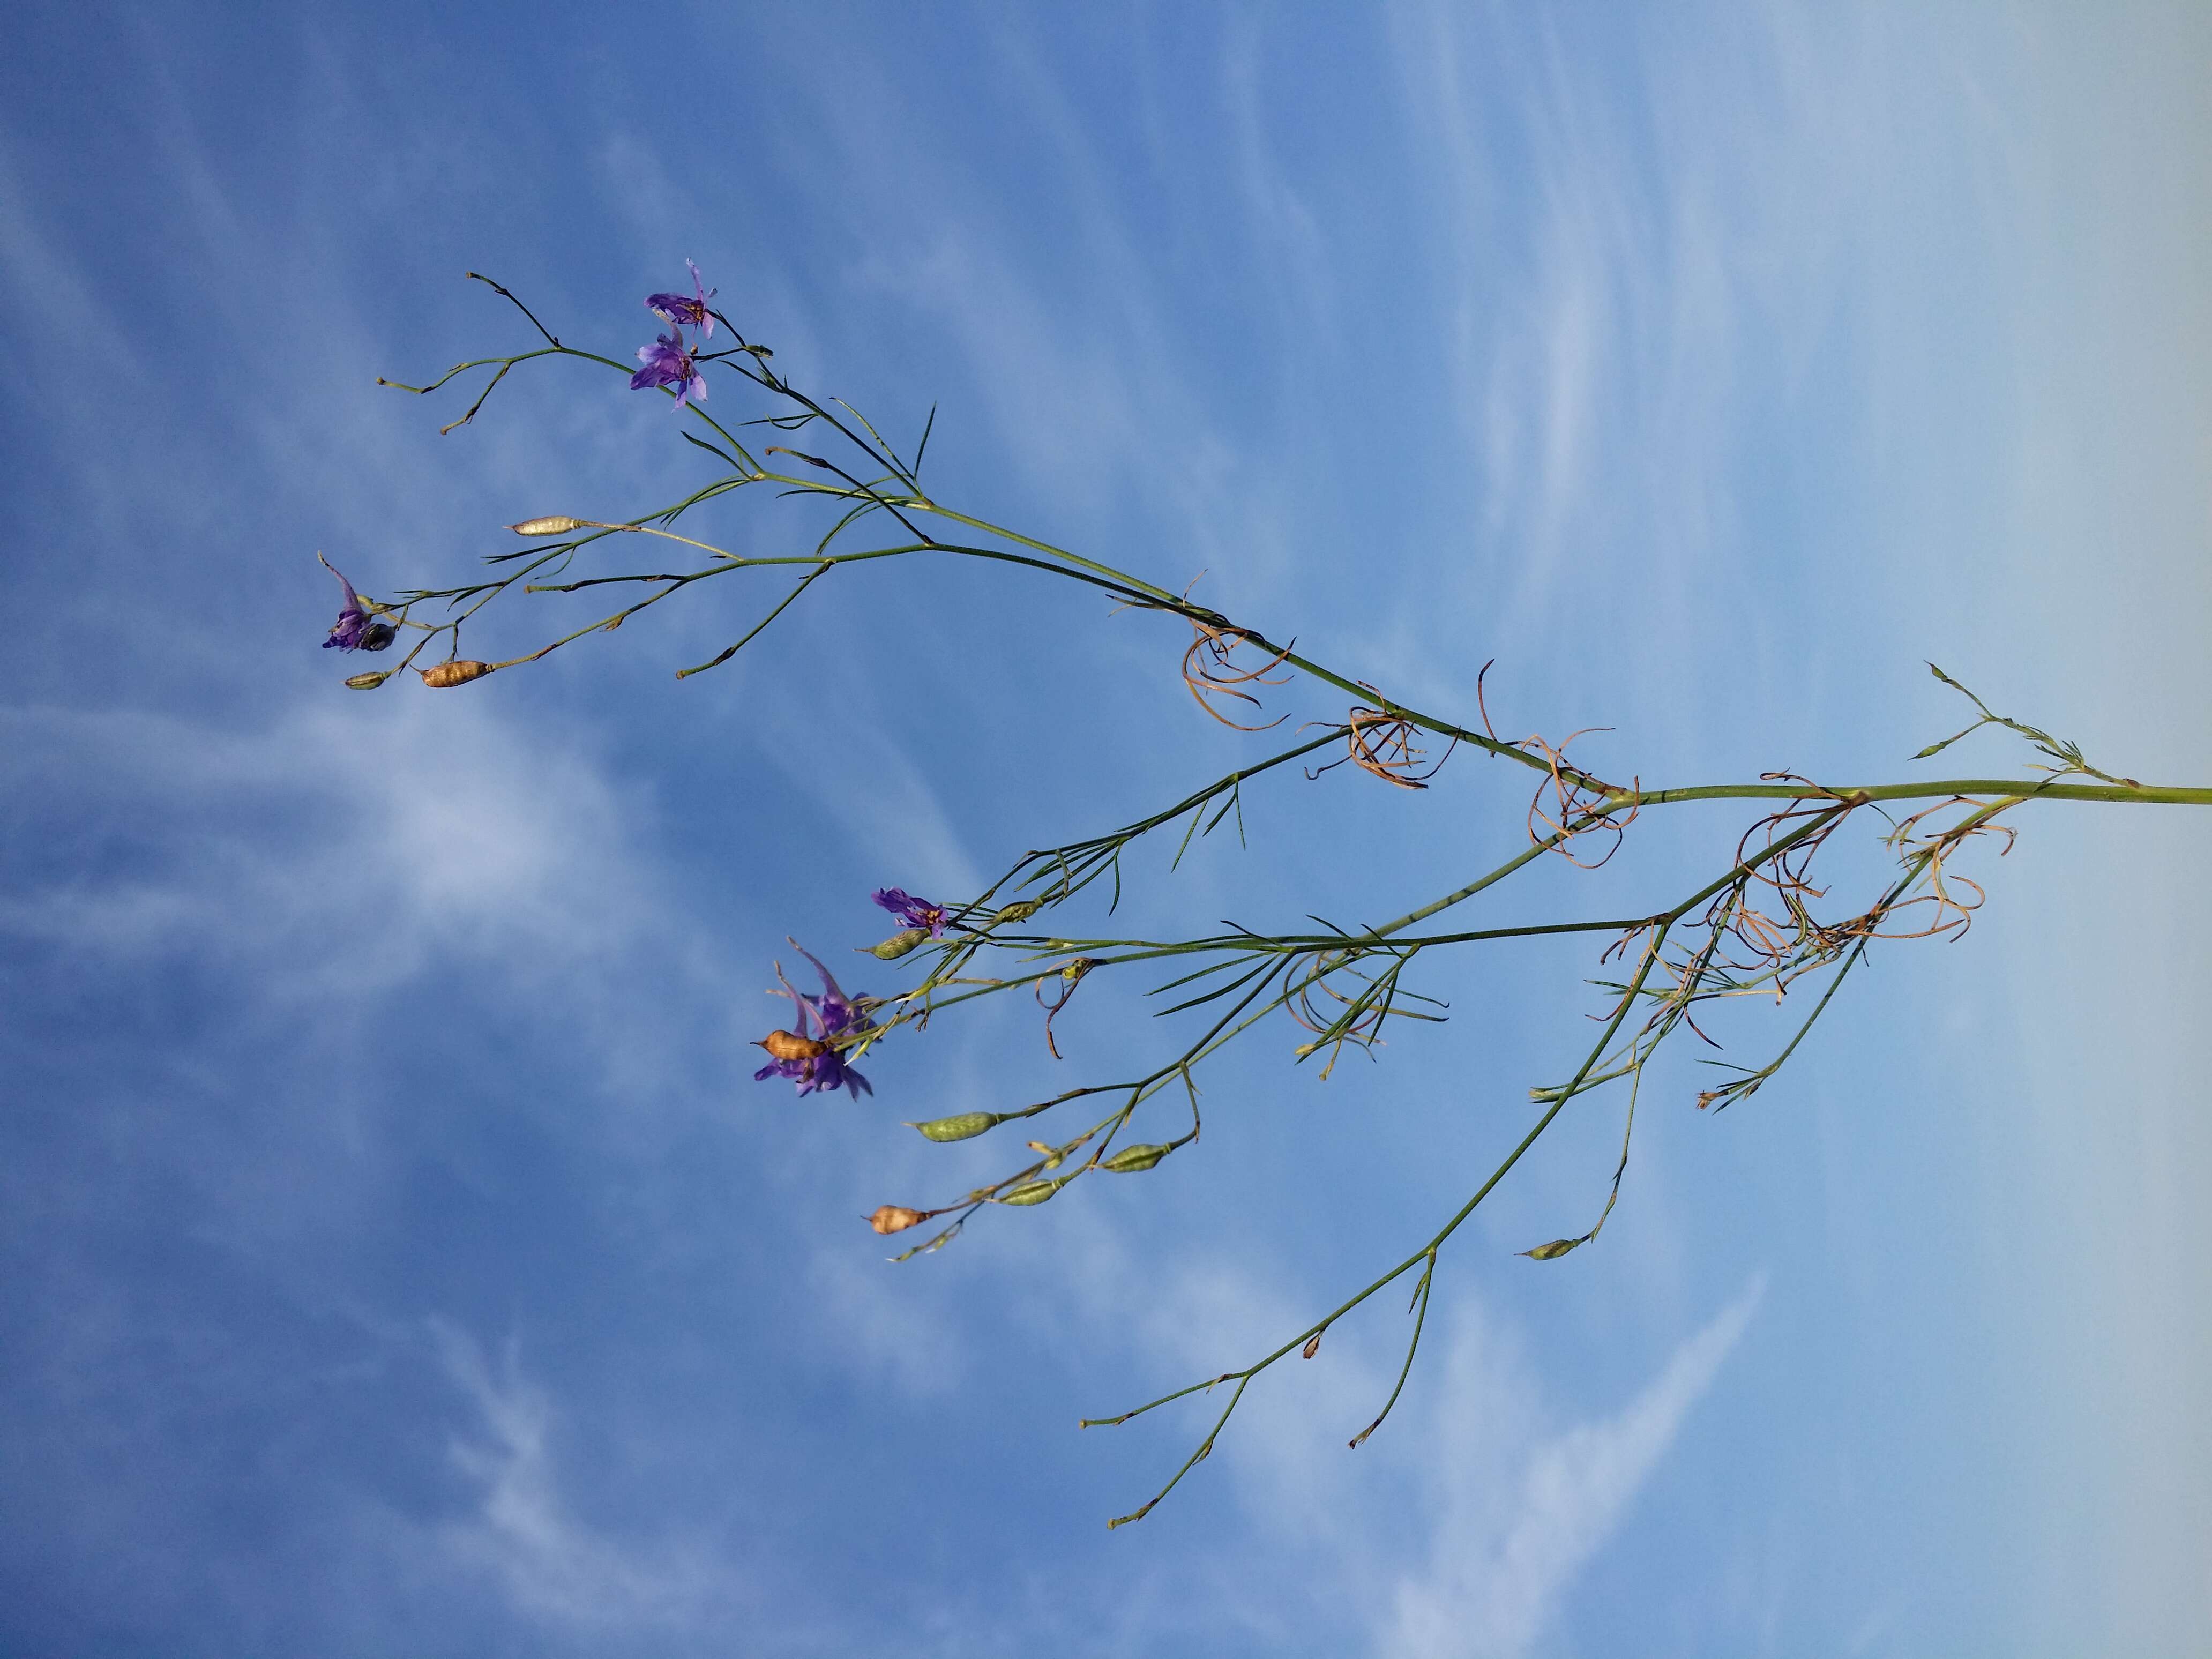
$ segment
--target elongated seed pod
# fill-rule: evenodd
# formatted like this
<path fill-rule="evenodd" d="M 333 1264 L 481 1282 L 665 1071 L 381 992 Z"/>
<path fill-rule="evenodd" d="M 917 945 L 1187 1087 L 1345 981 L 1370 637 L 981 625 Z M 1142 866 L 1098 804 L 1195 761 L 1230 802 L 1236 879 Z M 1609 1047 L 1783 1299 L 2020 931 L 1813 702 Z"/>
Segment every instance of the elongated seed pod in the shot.
<path fill-rule="evenodd" d="M 901 1231 L 917 1224 L 925 1218 L 921 1212 L 907 1207 L 886 1204 L 878 1207 L 867 1219 L 875 1231 L 881 1235 L 888 1235 Z"/>
<path fill-rule="evenodd" d="M 357 674 L 348 678 L 343 683 L 348 688 L 358 690 L 371 690 L 379 688 L 396 670 Z"/>
<path fill-rule="evenodd" d="M 1023 900 L 1004 906 L 992 918 L 994 923 L 1012 923 L 1025 921 L 1035 915 L 1042 907 L 1041 902 L 1035 900 Z"/>
<path fill-rule="evenodd" d="M 1000 1199 L 1001 1204 L 1020 1206 L 1034 1206 L 1047 1201 L 1060 1189 L 1066 1178 L 1033 1181 L 1017 1187 Z"/>
<path fill-rule="evenodd" d="M 820 1040 L 805 1037 L 787 1030 L 776 1030 L 754 1045 L 761 1047 L 778 1060 L 797 1060 L 812 1059 L 828 1052 L 830 1045 Z"/>
<path fill-rule="evenodd" d="M 1100 1167 L 1116 1173 L 1138 1172 L 1151 1170 L 1171 1150 L 1165 1146 L 1139 1144 L 1126 1147 L 1103 1161 Z"/>
<path fill-rule="evenodd" d="M 480 660 L 459 659 L 439 664 L 429 669 L 418 671 L 425 685 L 432 689 L 446 689 L 467 683 L 493 672 L 493 665 Z"/>
<path fill-rule="evenodd" d="M 1581 1239 L 1558 1239 L 1518 1254 L 1528 1258 L 1539 1261 L 1548 1261 L 1562 1256 L 1577 1248 L 1584 1241 Z"/>
<path fill-rule="evenodd" d="M 910 1125 L 932 1141 L 948 1142 L 961 1140 L 983 1133 L 1003 1120 L 1003 1115 L 977 1111 Z"/>
<path fill-rule="evenodd" d="M 585 521 L 566 516 L 550 516 L 528 520 L 507 526 L 513 532 L 524 537 L 543 537 L 565 534 L 580 528 L 590 527 Z"/>
<path fill-rule="evenodd" d="M 896 960 L 910 952 L 930 936 L 928 931 L 923 928 L 908 928 L 868 949 L 868 953 L 881 960 L 888 961 Z"/>

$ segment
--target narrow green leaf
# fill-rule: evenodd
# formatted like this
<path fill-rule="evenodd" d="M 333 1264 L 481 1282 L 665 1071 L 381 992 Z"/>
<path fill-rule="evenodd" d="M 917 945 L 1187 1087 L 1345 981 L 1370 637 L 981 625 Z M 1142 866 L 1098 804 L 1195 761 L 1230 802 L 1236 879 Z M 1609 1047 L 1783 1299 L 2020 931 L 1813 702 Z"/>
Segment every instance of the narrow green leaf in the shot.
<path fill-rule="evenodd" d="M 917 448 L 913 468 L 913 471 L 917 479 L 929 439 L 933 428 L 934 416 L 937 411 L 937 405 L 933 403 Z"/>
<path fill-rule="evenodd" d="M 737 461 L 717 446 L 699 438 L 688 431 L 679 433 L 686 441 L 715 455 L 735 471 L 743 471 Z"/>

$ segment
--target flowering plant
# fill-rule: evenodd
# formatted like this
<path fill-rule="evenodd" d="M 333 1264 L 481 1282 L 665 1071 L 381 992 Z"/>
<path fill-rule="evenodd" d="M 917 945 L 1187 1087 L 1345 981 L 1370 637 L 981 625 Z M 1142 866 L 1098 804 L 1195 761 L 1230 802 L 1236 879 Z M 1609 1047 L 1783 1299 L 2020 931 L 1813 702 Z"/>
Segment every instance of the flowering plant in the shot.
<path fill-rule="evenodd" d="M 519 364 L 556 356 L 598 362 L 671 399 L 687 441 L 726 470 L 680 500 L 606 520 L 552 514 L 507 526 L 528 544 L 496 554 L 485 580 L 367 601 L 351 588 L 328 645 L 368 649 L 412 633 L 405 665 L 441 641 L 447 656 L 419 673 L 428 688 L 447 689 L 528 663 L 707 582 L 752 571 L 796 577 L 757 622 L 683 678 L 727 663 L 833 569 L 926 552 L 1054 576 L 1187 631 L 1177 672 L 1200 710 L 1238 733 L 1267 733 L 1266 700 L 1295 678 L 1340 701 L 1341 714 L 1121 826 L 1018 855 L 981 891 L 943 903 L 886 886 L 872 896 L 902 927 L 867 951 L 909 977 L 883 997 L 848 995 L 811 953 L 823 988 L 803 993 L 775 969 L 793 1022 L 759 1040 L 770 1058 L 756 1079 L 793 1083 L 799 1097 L 874 1094 L 854 1063 L 881 1041 L 984 998 L 1026 992 L 1040 1009 L 1042 1037 L 1092 974 L 1162 972 L 1163 1014 L 1193 1016 L 1195 1031 L 1119 1076 L 910 1126 L 932 1142 L 959 1142 L 1034 1119 L 1037 1133 L 1001 1178 L 930 1205 L 884 1204 L 866 1219 L 879 1235 L 944 1223 L 896 1261 L 941 1249 L 981 1214 L 1042 1205 L 1090 1175 L 1144 1173 L 1200 1138 L 1200 1070 L 1230 1043 L 1280 1017 L 1297 1029 L 1292 1054 L 1326 1076 L 1346 1048 L 1371 1052 L 1396 1022 L 1439 1017 L 1410 975 L 1436 953 L 1551 936 L 1591 934 L 1607 969 L 1594 1040 L 1529 1095 L 1535 1112 L 1523 1137 L 1456 1210 L 1373 1280 L 1244 1364 L 1086 1426 L 1112 1425 L 1229 1383 L 1226 1404 L 1154 1498 L 1111 1524 L 1140 1519 L 1208 1453 L 1255 1380 L 1293 1353 L 1312 1358 L 1330 1327 L 1389 1285 L 1411 1280 L 1412 1331 L 1396 1384 L 1351 1444 L 1363 1443 L 1389 1416 L 1411 1370 L 1443 1253 L 1465 1223 L 1571 1103 L 1614 1084 L 1624 1096 L 1621 1150 L 1590 1224 L 1519 1253 L 1538 1263 L 1557 1260 L 1596 1240 L 1622 1194 L 1641 1083 L 1654 1054 L 1722 1000 L 1809 994 L 1809 1006 L 1759 1066 L 1729 1064 L 1695 1103 L 1717 1111 L 1757 1094 L 1795 1054 L 1875 940 L 1960 938 L 1986 896 L 1959 867 L 1979 848 L 2008 848 L 2022 812 L 2083 803 L 2212 805 L 2212 787 L 2154 786 L 2092 765 L 2075 744 L 1996 711 L 1936 667 L 1935 677 L 1973 705 L 1970 725 L 1917 753 L 1925 761 L 1986 726 L 2009 732 L 2030 749 L 2023 774 L 1868 783 L 1769 771 L 1749 781 L 1684 787 L 1607 781 L 1566 756 L 1571 739 L 1498 735 L 1477 681 L 1476 708 L 1453 716 L 1420 708 L 1160 583 L 937 501 L 921 480 L 934 410 L 908 457 L 850 407 L 796 386 L 720 310 L 693 266 L 693 294 L 655 293 L 645 303 L 671 330 L 636 353 L 644 368 L 562 343 L 507 289 L 477 276 L 535 328 L 542 345 L 463 363 L 416 394 L 489 370 L 480 394 L 447 432 L 471 422 L 493 389 Z M 1168 939 L 1090 936 L 1048 923 L 1075 896 L 1109 875 L 1118 894 L 1125 850 L 1181 825 L 1176 856 L 1242 810 L 1243 790 L 1348 765 L 1389 789 L 1419 790 L 1461 750 L 1506 761 L 1532 790 L 1525 840 L 1477 876 L 1381 925 L 1267 933 L 1242 928 Z M 1515 925 L 1438 922 L 1549 855 L 1589 869 L 1605 863 L 1642 815 L 1699 800 L 1747 802 L 1752 820 L 1703 879 L 1626 914 Z M 461 658 L 460 631 L 508 592 L 571 594 L 609 585 L 640 595 L 609 614 L 503 661 Z M 735 555 L 672 528 L 702 507 L 763 489 L 818 503 L 830 522 L 811 554 Z M 1892 862 L 1887 878 L 1849 904 L 1832 905 L 1813 866 L 1838 836 L 1874 822 Z M 704 407 L 709 368 L 765 407 L 753 423 L 820 438 L 810 449 L 751 446 Z M 574 573 L 634 536 L 690 550 L 691 568 Z M 369 690 L 395 670 L 347 681 Z M 729 343 L 705 350 L 720 323 Z"/>

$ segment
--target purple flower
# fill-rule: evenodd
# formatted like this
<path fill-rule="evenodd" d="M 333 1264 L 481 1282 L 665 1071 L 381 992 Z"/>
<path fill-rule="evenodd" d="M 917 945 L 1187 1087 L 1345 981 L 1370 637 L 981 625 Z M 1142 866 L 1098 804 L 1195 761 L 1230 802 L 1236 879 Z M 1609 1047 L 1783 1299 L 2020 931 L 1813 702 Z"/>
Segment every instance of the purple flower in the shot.
<path fill-rule="evenodd" d="M 632 376 L 631 389 L 672 386 L 678 386 L 675 403 L 680 408 L 688 398 L 702 402 L 708 398 L 705 378 L 696 370 L 691 354 L 684 346 L 680 329 L 657 338 L 653 344 L 639 349 L 636 355 L 644 366 Z"/>
<path fill-rule="evenodd" d="M 896 916 L 908 927 L 923 929 L 933 938 L 942 936 L 945 927 L 945 914 L 943 907 L 909 895 L 900 888 L 878 890 L 872 896 L 873 902 Z"/>
<path fill-rule="evenodd" d="M 687 258 L 686 263 L 695 280 L 695 296 L 685 296 L 673 293 L 657 293 L 647 297 L 645 306 L 672 325 L 688 325 L 699 330 L 701 340 L 711 338 L 715 323 L 706 304 L 719 290 L 704 290 L 697 265 Z"/>
<path fill-rule="evenodd" d="M 846 995 L 826 968 L 802 947 L 797 947 L 817 969 L 824 988 L 818 996 L 797 992 L 776 969 L 781 989 L 770 994 L 791 998 L 796 1012 L 795 1035 L 805 1039 L 830 1043 L 844 1036 L 865 1034 L 871 1027 L 866 999 L 854 1000 Z M 842 1087 L 856 1100 L 862 1092 L 872 1095 L 872 1089 L 864 1076 L 844 1061 L 838 1049 L 834 1048 L 804 1059 L 773 1060 L 754 1074 L 757 1081 L 779 1076 L 796 1081 L 799 1097 L 816 1091 L 832 1092 Z"/>
<path fill-rule="evenodd" d="M 323 645 L 325 648 L 382 650 L 392 641 L 397 631 L 386 623 L 372 622 L 349 581 L 319 554 L 318 557 L 340 583 L 343 592 L 344 605 Z"/>

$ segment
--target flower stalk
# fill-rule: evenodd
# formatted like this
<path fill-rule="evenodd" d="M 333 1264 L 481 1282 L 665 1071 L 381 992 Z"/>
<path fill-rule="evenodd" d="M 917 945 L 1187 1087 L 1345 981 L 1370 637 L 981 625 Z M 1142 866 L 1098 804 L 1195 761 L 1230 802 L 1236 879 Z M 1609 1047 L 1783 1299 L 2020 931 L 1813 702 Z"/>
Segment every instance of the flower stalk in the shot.
<path fill-rule="evenodd" d="M 1389 1286 L 1412 1278 L 1410 1340 L 1394 1388 L 1353 1447 L 1379 1430 L 1408 1383 L 1445 1246 L 1572 1101 L 1626 1082 L 1622 1150 L 1597 1218 L 1587 1230 L 1520 1252 L 1535 1262 L 1557 1261 L 1595 1240 L 1620 1199 L 1644 1072 L 1664 1044 L 1731 1000 L 1784 1001 L 1802 981 L 1821 985 L 1808 1014 L 1771 1058 L 1696 1096 L 1711 1110 L 1747 1100 L 1780 1073 L 1875 941 L 1963 936 L 1986 896 L 1957 866 L 1975 848 L 2008 843 L 2020 814 L 2066 805 L 2212 806 L 2212 787 L 2145 782 L 2092 765 L 2076 745 L 1993 709 L 1933 664 L 1935 678 L 1972 702 L 1978 719 L 1914 757 L 1925 761 L 1987 726 L 2013 734 L 2037 757 L 2016 774 L 1836 784 L 1784 773 L 1713 784 L 1610 783 L 1566 757 L 1574 738 L 1499 738 L 1478 680 L 1474 720 L 1430 713 L 1169 586 L 939 501 L 921 481 L 934 410 L 908 458 L 856 410 L 793 385 L 722 311 L 693 265 L 691 293 L 653 293 L 644 304 L 670 331 L 635 353 L 641 367 L 562 343 L 507 289 L 473 273 L 520 312 L 544 344 L 464 363 L 412 392 L 427 395 L 476 370 L 489 373 L 473 404 L 445 432 L 470 423 L 510 371 L 543 358 L 575 358 L 670 397 L 681 437 L 721 470 L 678 498 L 604 521 L 559 514 L 507 525 L 532 545 L 489 554 L 482 579 L 369 603 L 337 572 L 345 603 L 325 646 L 380 650 L 410 629 L 449 658 L 417 673 L 433 689 L 532 662 L 666 600 L 763 569 L 789 589 L 732 644 L 678 678 L 709 672 L 749 647 L 831 570 L 896 559 L 957 559 L 1069 582 L 1173 623 L 1182 680 L 1205 713 L 1242 734 L 1264 734 L 1290 718 L 1279 705 L 1293 685 L 1325 693 L 1341 717 L 1297 729 L 1295 740 L 1117 828 L 1022 854 L 974 897 L 942 902 L 885 886 L 870 896 L 900 925 L 890 939 L 853 947 L 914 978 L 884 997 L 848 996 L 811 954 L 822 989 L 803 992 L 774 969 L 792 1019 L 759 1040 L 769 1060 L 755 1078 L 793 1082 L 799 1097 L 873 1095 L 854 1062 L 885 1039 L 985 998 L 1027 993 L 1048 1052 L 1060 1055 L 1054 1023 L 1092 974 L 1164 973 L 1146 994 L 1176 1038 L 1122 1076 L 911 1125 L 931 1142 L 976 1140 L 1010 1123 L 1061 1115 L 1004 1176 L 931 1209 L 885 1204 L 865 1219 L 881 1236 L 952 1218 L 898 1261 L 941 1249 L 985 1208 L 1022 1210 L 1050 1201 L 1094 1172 L 1149 1172 L 1201 1133 L 1198 1070 L 1231 1042 L 1282 1016 L 1295 1064 L 1316 1059 L 1323 1079 L 1348 1051 L 1373 1056 L 1404 1026 L 1447 1017 L 1413 981 L 1431 952 L 1582 933 L 1607 939 L 1599 1033 L 1565 1080 L 1533 1088 L 1534 1122 L 1462 1206 L 1381 1276 L 1255 1360 L 1083 1427 L 1116 1425 L 1226 1382 L 1236 1386 L 1198 1446 L 1151 1500 L 1109 1526 L 1140 1520 L 1208 1455 L 1255 1379 L 1291 1352 L 1311 1358 L 1333 1324 Z M 1526 840 L 1468 881 L 1373 927 L 1244 928 L 1158 939 L 1091 937 L 1058 923 L 1064 908 L 1101 881 L 1118 905 L 1129 849 L 1180 824 L 1174 863 L 1233 816 L 1242 839 L 1244 790 L 1283 786 L 1293 763 L 1310 781 L 1345 765 L 1396 790 L 1424 789 L 1464 750 L 1511 762 L 1530 791 Z M 1644 815 L 1710 802 L 1743 802 L 1759 812 L 1710 878 L 1646 914 L 1416 931 L 1553 854 L 1584 868 L 1604 863 Z M 509 593 L 574 595 L 607 586 L 640 596 L 604 617 L 501 662 L 459 657 L 460 630 Z M 756 499 L 762 487 L 821 508 L 823 532 L 805 550 L 744 556 L 672 528 L 692 515 Z M 1824 848 L 1880 816 L 1894 873 L 1856 909 L 1836 910 L 1814 871 Z M 733 429 L 706 410 L 708 371 L 729 379 L 761 413 Z M 610 570 L 595 562 L 642 536 L 676 568 Z M 1189 1126 L 1173 1138 L 1134 1140 L 1135 1121 L 1188 1107 Z M 753 423 L 809 445 L 750 447 L 737 434 Z"/>

